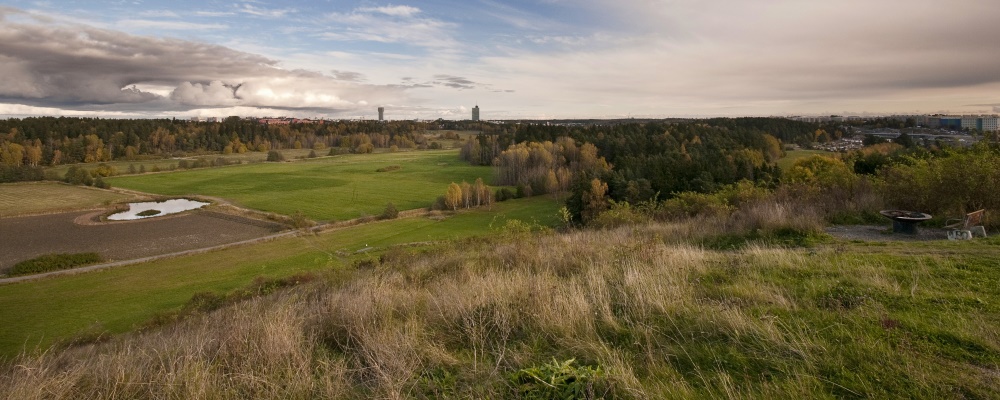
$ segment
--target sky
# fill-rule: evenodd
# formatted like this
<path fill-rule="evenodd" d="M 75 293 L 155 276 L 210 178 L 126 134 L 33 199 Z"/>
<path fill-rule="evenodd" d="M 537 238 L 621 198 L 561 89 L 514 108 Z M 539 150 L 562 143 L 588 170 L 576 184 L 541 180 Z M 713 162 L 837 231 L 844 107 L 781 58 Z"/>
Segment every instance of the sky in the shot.
<path fill-rule="evenodd" d="M 218 0 L 0 1 L 0 118 L 49 115 L 125 118 L 256 116 L 314 118 L 377 118 L 377 107 L 385 107 L 387 119 L 470 119 L 472 106 L 479 105 L 483 119 L 627 118 L 964 113 L 1000 113 L 1000 7 L 988 0 L 588 0 L 340 1 Z"/>

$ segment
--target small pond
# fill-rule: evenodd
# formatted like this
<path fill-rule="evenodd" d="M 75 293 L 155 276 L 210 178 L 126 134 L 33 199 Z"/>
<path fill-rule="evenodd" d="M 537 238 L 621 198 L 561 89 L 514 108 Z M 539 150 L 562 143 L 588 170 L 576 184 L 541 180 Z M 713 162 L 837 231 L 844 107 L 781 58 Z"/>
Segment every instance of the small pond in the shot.
<path fill-rule="evenodd" d="M 114 221 L 131 220 L 167 215 L 200 208 L 209 204 L 205 202 L 201 202 L 185 199 L 174 199 L 161 202 L 151 202 L 129 203 L 129 211 L 112 214 L 106 218 Z"/>

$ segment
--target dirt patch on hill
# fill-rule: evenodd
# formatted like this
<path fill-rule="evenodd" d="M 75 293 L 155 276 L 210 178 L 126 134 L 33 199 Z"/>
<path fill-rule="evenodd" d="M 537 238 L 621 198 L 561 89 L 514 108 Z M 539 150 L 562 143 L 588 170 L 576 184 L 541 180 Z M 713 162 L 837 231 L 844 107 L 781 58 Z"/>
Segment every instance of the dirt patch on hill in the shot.
<path fill-rule="evenodd" d="M 210 211 L 200 210 L 174 216 L 138 220 L 125 223 L 94 223 L 95 218 L 100 212 L 87 211 L 0 219 L 0 271 L 5 270 L 18 262 L 47 254 L 97 252 L 107 261 L 125 260 L 203 248 L 266 236 L 282 229 L 282 225 L 269 223 Z"/>

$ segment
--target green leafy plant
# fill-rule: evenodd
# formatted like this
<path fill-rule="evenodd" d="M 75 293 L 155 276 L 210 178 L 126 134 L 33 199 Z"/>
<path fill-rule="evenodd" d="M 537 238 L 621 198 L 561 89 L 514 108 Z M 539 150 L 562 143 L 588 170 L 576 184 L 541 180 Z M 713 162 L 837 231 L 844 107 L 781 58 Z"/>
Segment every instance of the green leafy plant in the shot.
<path fill-rule="evenodd" d="M 586 399 L 603 398 L 610 393 L 610 385 L 599 367 L 573 365 L 576 359 L 571 359 L 561 362 L 553 359 L 551 363 L 522 369 L 512 374 L 510 379 L 515 388 L 519 397 L 527 399 Z"/>
<path fill-rule="evenodd" d="M 55 254 L 45 255 L 32 259 L 23 261 L 16 264 L 8 271 L 8 275 L 12 276 L 41 273 L 51 271 L 68 269 L 84 265 L 97 263 L 101 261 L 101 257 L 96 253 L 79 253 L 77 254 Z"/>

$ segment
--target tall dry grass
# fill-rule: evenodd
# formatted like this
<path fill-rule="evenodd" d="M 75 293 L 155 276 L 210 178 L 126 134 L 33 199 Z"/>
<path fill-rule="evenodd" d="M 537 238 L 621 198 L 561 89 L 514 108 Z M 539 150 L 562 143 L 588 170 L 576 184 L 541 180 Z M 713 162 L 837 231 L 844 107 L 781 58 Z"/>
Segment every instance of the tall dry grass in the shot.
<path fill-rule="evenodd" d="M 804 397 L 880 393 L 874 385 L 858 387 L 832 382 L 826 367 L 840 365 L 833 346 L 856 345 L 859 353 L 891 351 L 883 340 L 850 331 L 854 320 L 877 320 L 884 309 L 860 307 L 851 315 L 821 310 L 810 293 L 826 290 L 821 282 L 793 288 L 778 282 L 785 276 L 830 275 L 838 270 L 871 272 L 879 289 L 906 295 L 911 286 L 881 271 L 877 263 L 857 266 L 834 255 L 824 258 L 799 251 L 751 245 L 734 252 L 716 252 L 683 243 L 693 236 L 714 234 L 728 225 L 695 220 L 682 223 L 651 223 L 604 230 L 457 243 L 423 256 L 391 251 L 371 268 L 240 303 L 155 330 L 118 337 L 107 342 L 21 357 L 0 369 L 0 397 L 15 399 L 60 398 L 510 398 L 518 394 L 508 378 L 514 371 L 558 359 L 599 366 L 607 383 L 606 398 L 691 398 Z M 746 229 L 769 229 L 777 218 L 811 227 L 818 216 L 790 211 L 779 203 L 748 208 L 730 222 Z M 837 332 L 837 343 L 821 339 L 832 330 Z M 806 312 L 817 312 L 816 319 L 793 317 Z M 985 333 L 989 317 L 976 325 Z M 839 342 L 844 337 L 854 338 L 855 344 Z"/>

